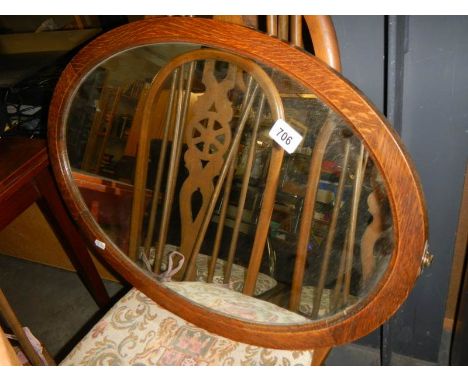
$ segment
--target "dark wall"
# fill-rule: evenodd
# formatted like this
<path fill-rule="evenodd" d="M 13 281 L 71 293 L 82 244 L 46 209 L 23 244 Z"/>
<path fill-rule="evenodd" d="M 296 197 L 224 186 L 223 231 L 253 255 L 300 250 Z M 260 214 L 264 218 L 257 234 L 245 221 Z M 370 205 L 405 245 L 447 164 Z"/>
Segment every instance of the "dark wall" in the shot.
<path fill-rule="evenodd" d="M 357 86 L 374 104 L 379 110 L 383 112 L 384 100 L 384 60 L 385 56 L 384 45 L 384 16 L 333 16 L 333 20 L 336 31 L 340 49 L 343 75 Z"/>
<path fill-rule="evenodd" d="M 405 55 L 401 50 L 404 74 L 402 86 L 403 98 L 401 135 L 419 173 L 426 200 L 429 219 L 429 246 L 435 257 L 432 267 L 426 270 L 417 282 L 407 301 L 391 321 L 391 345 L 393 352 L 437 363 L 454 246 L 456 227 L 461 200 L 464 173 L 468 155 L 468 16 L 409 16 L 406 26 L 407 43 Z M 340 45 L 344 75 L 360 88 L 382 112 L 386 96 L 386 65 L 385 61 L 388 18 L 381 16 L 333 16 Z M 378 341 L 379 336 L 375 333 L 360 341 L 374 346 Z"/>
<path fill-rule="evenodd" d="M 468 17 L 446 16 L 409 17 L 409 29 L 408 52 L 405 58 L 402 137 L 412 156 L 420 176 L 426 198 L 430 227 L 430 247 L 435 256 L 433 266 L 425 272 L 399 316 L 402 327 L 401 333 L 396 339 L 395 347 L 405 352 L 433 361 L 437 359 L 437 352 L 441 334 L 449 281 L 449 276 L 454 248 L 456 230 L 463 186 L 465 167 L 468 157 Z"/>

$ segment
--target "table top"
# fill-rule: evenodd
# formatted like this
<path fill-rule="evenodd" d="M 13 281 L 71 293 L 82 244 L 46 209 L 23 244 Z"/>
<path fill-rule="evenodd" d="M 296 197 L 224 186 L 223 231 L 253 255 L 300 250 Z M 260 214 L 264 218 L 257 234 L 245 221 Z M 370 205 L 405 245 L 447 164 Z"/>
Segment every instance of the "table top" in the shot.
<path fill-rule="evenodd" d="M 10 137 L 0 139 L 0 199 L 6 198 L 32 179 L 41 170 L 49 164 L 46 141 L 39 139 L 32 139 L 20 137 Z"/>

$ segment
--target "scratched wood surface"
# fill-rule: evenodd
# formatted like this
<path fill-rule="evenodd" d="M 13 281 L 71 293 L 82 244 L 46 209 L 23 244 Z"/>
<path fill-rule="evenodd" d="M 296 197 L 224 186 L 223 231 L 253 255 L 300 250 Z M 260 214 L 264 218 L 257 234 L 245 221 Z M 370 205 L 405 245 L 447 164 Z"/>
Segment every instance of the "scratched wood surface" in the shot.
<path fill-rule="evenodd" d="M 417 277 L 425 243 L 427 239 L 427 220 L 424 200 L 416 173 L 398 137 L 374 106 L 351 84 L 317 59 L 278 40 L 234 24 L 227 24 L 205 19 L 175 17 L 143 20 L 116 29 L 99 37 L 81 51 L 66 68 L 56 87 L 49 114 L 49 142 L 52 162 L 56 176 L 70 210 L 81 226 L 88 240 L 92 243 L 97 238 L 107 244 L 105 250 L 97 249 L 109 263 L 130 282 L 164 307 L 197 325 L 215 333 L 240 341 L 268 347 L 290 349 L 303 349 L 330 346 L 350 341 L 365 335 L 380 325 L 394 313 L 408 295 Z M 395 247 L 389 267 L 373 292 L 366 298 L 343 315 L 305 325 L 289 326 L 261 325 L 242 321 L 221 315 L 192 304 L 176 294 L 169 291 L 144 274 L 110 241 L 93 219 L 73 182 L 65 145 L 65 118 L 74 92 L 80 81 L 96 64 L 120 51 L 146 44 L 162 42 L 184 42 L 201 44 L 235 53 L 275 68 L 295 79 L 315 93 L 320 99 L 337 112 L 361 139 L 383 176 L 391 207 L 395 231 Z"/>

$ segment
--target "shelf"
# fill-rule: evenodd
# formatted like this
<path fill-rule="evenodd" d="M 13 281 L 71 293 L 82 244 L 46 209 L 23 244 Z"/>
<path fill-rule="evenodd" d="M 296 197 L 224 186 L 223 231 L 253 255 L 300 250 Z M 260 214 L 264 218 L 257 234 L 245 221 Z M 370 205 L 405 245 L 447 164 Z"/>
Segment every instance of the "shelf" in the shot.
<path fill-rule="evenodd" d="M 94 29 L 73 30 L 63 31 L 53 31 L 37 33 L 26 33 L 8 34 L 0 35 L 0 55 L 12 55 L 36 53 L 64 52 L 69 51 L 97 35 L 102 29 Z"/>

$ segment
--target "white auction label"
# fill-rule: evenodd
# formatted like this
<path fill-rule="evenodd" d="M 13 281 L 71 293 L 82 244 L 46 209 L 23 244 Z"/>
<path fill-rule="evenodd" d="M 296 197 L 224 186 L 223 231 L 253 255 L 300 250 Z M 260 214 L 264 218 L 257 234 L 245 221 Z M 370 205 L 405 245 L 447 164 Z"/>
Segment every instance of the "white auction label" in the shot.
<path fill-rule="evenodd" d="M 295 151 L 303 139 L 302 135 L 298 133 L 295 129 L 282 119 L 278 119 L 270 130 L 268 135 L 276 142 L 286 151 L 291 154 Z"/>
<path fill-rule="evenodd" d="M 94 243 L 95 243 L 96 247 L 97 247 L 103 250 L 106 248 L 106 244 L 103 242 L 97 239 L 96 239 Z"/>

